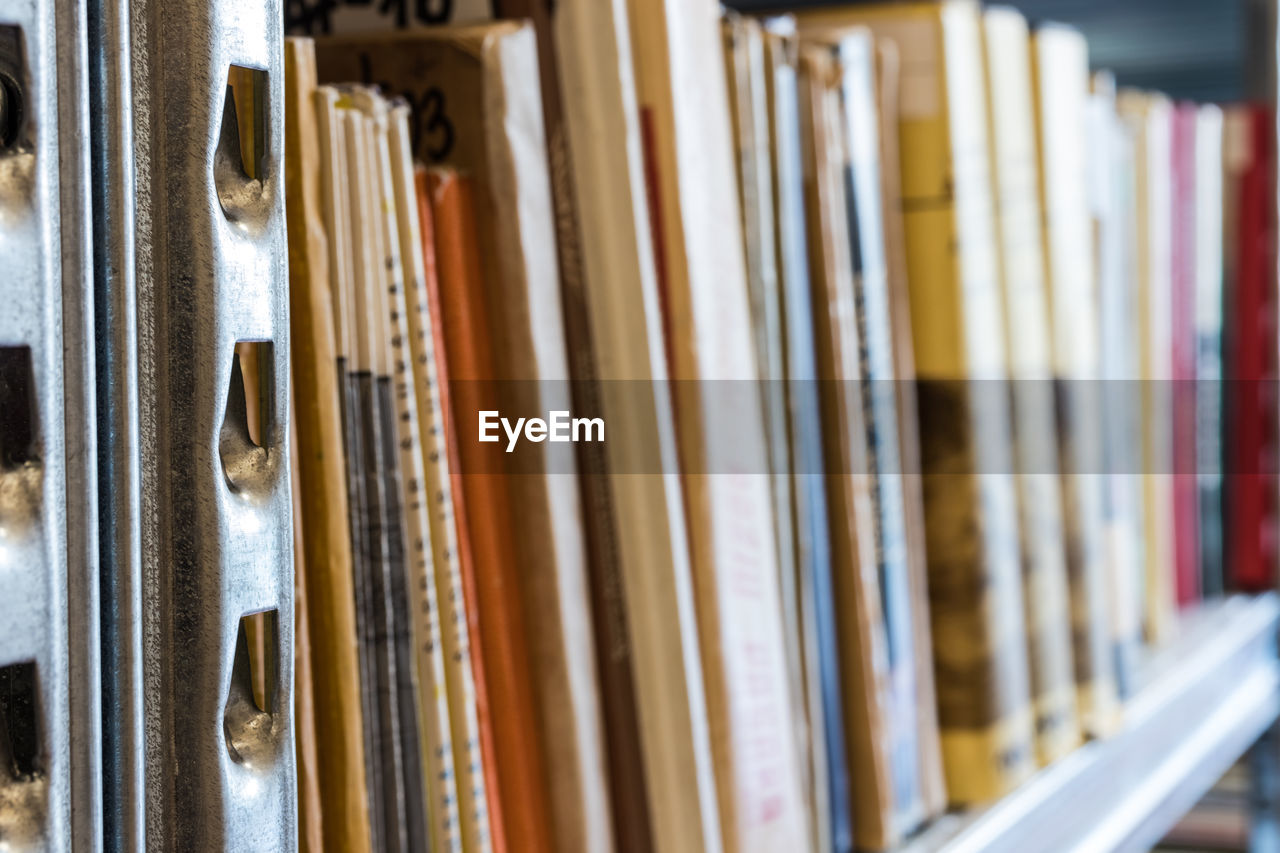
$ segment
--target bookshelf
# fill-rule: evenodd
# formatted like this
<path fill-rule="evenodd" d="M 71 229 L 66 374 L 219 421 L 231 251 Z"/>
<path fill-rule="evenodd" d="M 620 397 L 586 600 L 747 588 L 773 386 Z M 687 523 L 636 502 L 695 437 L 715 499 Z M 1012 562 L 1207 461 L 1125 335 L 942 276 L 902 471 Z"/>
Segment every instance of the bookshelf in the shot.
<path fill-rule="evenodd" d="M 944 817 L 903 848 L 901 853 L 974 853 L 978 851 L 1134 851 L 1150 849 L 1235 761 L 1258 740 L 1280 715 L 1280 663 L 1276 658 L 1276 638 L 1280 623 L 1280 597 L 1269 593 L 1258 597 L 1235 597 L 1207 604 L 1187 617 L 1177 640 L 1145 662 L 1140 672 L 1141 686 L 1127 707 L 1124 727 L 1112 737 L 1088 744 L 1043 771 L 1011 795 L 983 811 Z M 1260 757 L 1274 761 L 1273 750 Z"/>
<path fill-rule="evenodd" d="M 1228 565 L 1256 575 L 1230 588 L 1273 589 L 1276 555 L 1223 547 L 1221 513 L 1205 551 L 1182 536 L 1223 491 L 1186 478 L 1133 499 L 1161 506 L 1144 521 L 1111 492 L 1078 497 L 1095 471 L 1054 449 L 1046 491 L 1019 495 L 1005 481 L 1004 455 L 978 451 L 1035 433 L 987 411 L 963 425 L 975 488 L 938 498 L 898 487 L 923 466 L 919 426 L 934 429 L 935 449 L 979 406 L 916 392 L 988 379 L 968 361 L 994 365 L 1001 381 L 1001 276 L 1043 293 L 1143 292 L 1052 331 L 1065 351 L 1118 327 L 1190 371 L 1136 377 L 1057 365 L 1041 379 L 1221 382 L 1223 279 L 1209 295 L 1219 315 L 1207 333 L 1194 323 L 1200 271 L 1184 252 L 1210 235 L 1222 253 L 1225 224 L 1188 214 L 1236 179 L 1235 286 L 1240 315 L 1275 316 L 1275 0 L 1005 0 L 1030 18 L 1062 18 L 1082 30 L 1062 87 L 1018 90 L 1023 148 L 974 141 L 998 74 L 974 3 L 964 14 L 851 32 L 823 21 L 720 20 L 712 0 L 440 0 L 457 22 L 527 16 L 456 32 L 408 28 L 397 54 L 364 26 L 406 28 L 367 0 L 0 0 L 0 853 L 156 849 L 618 853 L 891 850 L 891 853 L 1148 850 L 1246 753 L 1254 759 L 1254 827 L 1280 823 L 1280 592 L 1221 597 Z M 496 378 L 541 386 L 493 396 L 525 414 L 553 412 L 541 384 L 586 378 L 581 399 L 608 407 L 611 447 L 581 450 L 566 469 L 485 471 L 466 439 L 474 402 L 456 383 Z M 783 376 L 731 426 L 765 435 L 749 478 L 703 482 L 706 449 L 719 443 L 711 396 L 669 398 L 666 379 L 697 385 Z M 1017 209 L 999 192 L 996 149 L 1058 181 L 1056 203 L 1025 193 L 1060 260 L 1051 288 L 988 208 Z M 1174 452 L 1134 475 L 1217 459 L 1229 434 L 1220 398 L 1201 451 L 1199 410 L 1146 405 L 1143 438 Z M 1241 109 L 1228 176 L 1221 114 L 1201 173 L 1198 105 L 1147 102 L 1126 117 L 1114 86 L 1166 90 L 1175 99 L 1258 102 Z M 1036 63 L 1004 78 L 1038 85 L 1065 72 L 1020 28 L 1004 54 Z M 1129 239 L 1178 273 L 1161 279 L 1081 235 Z M 805 384 L 892 382 L 899 397 L 821 400 Z M 334 13 L 336 38 L 285 41 L 287 21 Z M 1250 469 L 1268 521 L 1279 518 L 1274 469 Z M 836 5 L 832 0 L 725 0 L 743 12 Z M 1052 443 L 1083 448 L 1070 416 L 1041 422 Z M 1275 378 L 1275 330 L 1244 331 Z M 947 30 L 939 68 L 920 72 L 934 25 Z M 622 377 L 642 388 L 633 400 L 595 387 Z M 946 228 L 913 217 L 909 240 L 903 212 L 942 209 Z M 939 293 L 949 298 L 923 323 L 910 313 Z M 935 325 L 969 347 L 933 351 Z M 1256 401 L 1280 447 L 1275 400 Z M 727 94 L 685 83 L 726 73 Z M 919 258 L 969 256 L 941 274 Z M 1092 740 L 1124 693 L 1116 731 Z M 1215 373 L 1199 372 L 1194 346 L 1211 350 Z"/>

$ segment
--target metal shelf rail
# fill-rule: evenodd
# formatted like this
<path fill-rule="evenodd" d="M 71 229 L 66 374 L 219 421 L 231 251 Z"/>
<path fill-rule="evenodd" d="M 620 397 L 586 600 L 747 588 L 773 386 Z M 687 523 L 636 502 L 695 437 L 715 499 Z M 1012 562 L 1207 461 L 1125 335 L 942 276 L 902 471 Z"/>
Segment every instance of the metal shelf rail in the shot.
<path fill-rule="evenodd" d="M 80 3 L 49 0 L 0 4 L 0 849 L 15 851 L 99 850 L 100 825 L 96 519 L 94 466 L 92 317 L 87 190 L 85 21 Z"/>
<path fill-rule="evenodd" d="M 1025 853 L 1090 853 L 1149 850 L 1210 787 L 1274 724 L 1280 711 L 1280 666 L 1275 655 L 1280 603 L 1274 593 L 1255 598 L 1237 597 L 1207 604 L 1186 619 L 1179 639 L 1144 664 L 1138 691 L 1126 707 L 1124 727 L 1110 738 L 1089 743 L 1056 764 L 1046 768 L 1016 792 L 984 810 L 944 817 L 903 848 L 901 853 Z"/>
<path fill-rule="evenodd" d="M 284 191 L 283 9 L 280 0 L 210 0 L 176 3 L 165 0 L 111 0 L 129 9 L 135 200 L 140 518 L 141 671 L 145 841 L 131 849 L 166 850 L 290 851 L 297 849 L 293 728 L 293 551 L 288 445 L 288 302 Z"/>

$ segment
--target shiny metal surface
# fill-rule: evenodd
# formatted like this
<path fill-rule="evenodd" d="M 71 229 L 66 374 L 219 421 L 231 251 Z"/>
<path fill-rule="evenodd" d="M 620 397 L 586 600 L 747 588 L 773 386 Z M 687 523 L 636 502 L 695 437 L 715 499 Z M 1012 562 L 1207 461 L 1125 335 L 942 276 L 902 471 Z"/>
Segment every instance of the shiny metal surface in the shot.
<path fill-rule="evenodd" d="M 142 849 L 144 804 L 143 783 L 141 581 L 139 538 L 139 474 L 136 288 L 134 278 L 134 175 L 128 5 L 114 0 L 88 0 L 89 81 L 92 211 L 97 373 L 97 464 L 99 477 L 102 668 L 102 736 L 101 759 L 103 786 L 102 846 L 109 851 Z"/>
<path fill-rule="evenodd" d="M 287 458 L 288 344 L 283 169 L 282 11 L 279 2 L 222 0 L 194 3 L 134 0 L 130 13 L 136 202 L 137 353 L 139 413 L 142 676 L 146 850 L 276 851 L 296 849 L 296 804 L 292 714 L 293 634 L 291 507 Z M 267 427 L 261 447 L 249 440 L 242 390 L 232 367 L 236 341 L 270 341 L 263 380 Z M 256 125 L 259 144 L 247 167 L 238 152 L 237 121 L 227 114 L 229 69 L 234 65 L 266 72 L 265 100 L 240 132 Z M 276 610 L 267 663 L 278 685 L 263 710 L 254 704 L 240 622 L 246 614 Z"/>
<path fill-rule="evenodd" d="M 101 660 L 100 653 L 98 520 L 96 450 L 96 367 L 89 167 L 87 25 L 85 4 L 76 0 L 55 0 L 57 54 L 62 297 L 64 455 L 67 561 L 68 686 L 70 717 L 69 741 L 71 750 L 71 839 L 73 849 L 79 853 L 101 850 L 102 831 L 101 720 Z"/>
<path fill-rule="evenodd" d="M 1144 666 L 1138 692 L 1127 706 L 1124 727 L 1110 738 L 1089 743 L 1035 776 L 1026 785 L 986 810 L 946 816 L 902 849 L 902 853 L 987 853 L 1028 851 L 1088 853 L 1149 850 L 1276 720 L 1280 710 L 1280 666 L 1276 659 L 1276 639 L 1280 618 L 1280 603 L 1274 593 L 1255 598 L 1239 597 L 1207 604 L 1187 621 L 1178 639 Z"/>
<path fill-rule="evenodd" d="M 0 0 L 0 81 L 5 101 L 0 126 L 0 347 L 5 348 L 0 433 L 0 671 L 6 694 L 0 698 L 0 724 L 8 734 L 0 744 L 0 840 L 7 851 L 96 850 L 100 809 L 96 750 L 99 741 L 94 453 L 92 325 L 85 142 L 85 39 L 83 11 L 76 3 L 47 0 Z"/>

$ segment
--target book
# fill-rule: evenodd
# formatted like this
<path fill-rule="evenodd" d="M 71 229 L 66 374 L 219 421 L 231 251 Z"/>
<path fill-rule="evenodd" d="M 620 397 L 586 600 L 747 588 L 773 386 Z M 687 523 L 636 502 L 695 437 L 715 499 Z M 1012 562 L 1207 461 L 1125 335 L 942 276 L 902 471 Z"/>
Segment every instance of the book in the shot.
<path fill-rule="evenodd" d="M 1137 289 L 1141 431 L 1142 438 L 1141 461 L 1145 554 L 1143 636 L 1150 645 L 1164 644 L 1173 634 L 1176 608 L 1173 580 L 1173 525 L 1171 482 L 1172 459 L 1171 360 L 1170 324 L 1171 272 L 1171 104 L 1165 97 L 1121 89 L 1116 98 L 1121 117 L 1134 135 L 1137 197 Z"/>
<path fill-rule="evenodd" d="M 568 362 L 573 380 L 571 392 L 574 411 L 603 415 L 613 407 L 607 385 L 621 378 L 603 371 L 616 364 L 613 339 L 601 339 L 593 308 L 613 286 L 619 269 L 641 273 L 633 256 L 612 265 L 604 276 L 594 261 L 600 224 L 586 221 L 580 210 L 585 196 L 600 190 L 601 175 L 590 173 L 591 151 L 601 144 L 595 137 L 585 142 L 581 134 L 603 125 L 595 115 L 584 115 L 585 93 L 616 119 L 635 111 L 629 71 L 619 74 L 623 61 L 630 65 L 629 41 L 622 4 L 555 3 L 551 0 L 500 0 L 495 11 L 502 18 L 529 18 L 538 38 L 539 67 L 552 199 L 556 208 L 556 237 Z M 649 850 L 653 845 L 636 700 L 635 669 L 622 590 L 626 532 L 616 486 L 624 481 L 611 479 L 611 454 L 601 443 L 583 442 L 575 445 L 584 513 L 591 619 L 596 647 L 610 650 L 596 658 L 609 813 L 598 800 L 563 800 L 565 826 L 575 820 L 575 810 L 613 818 L 613 845 L 622 849 Z M 622 166 L 606 183 L 626 183 L 625 151 Z M 634 224 L 621 223 L 623 241 L 637 239 Z M 597 850 L 608 842 L 599 837 L 580 839 Z M 626 210 L 627 194 L 624 190 L 618 210 Z M 604 820 L 594 824 L 603 832 Z"/>
<path fill-rule="evenodd" d="M 290 335 L 292 386 L 296 411 L 299 499 L 297 504 L 304 524 L 302 559 L 306 574 L 308 625 L 322 626 L 309 643 L 319 783 L 322 813 L 329 816 L 329 842 L 335 849 L 362 851 L 370 849 L 364 751 L 364 720 L 359 677 L 352 553 L 349 535 L 338 364 L 330 286 L 330 250 L 323 210 L 327 207 L 317 112 L 312 96 L 317 82 L 312 53 L 307 43 L 288 40 L 285 49 L 285 192 L 290 255 Z"/>
<path fill-rule="evenodd" d="M 878 849 L 893 846 L 924 819 L 921 760 L 915 714 L 920 705 L 916 682 L 915 626 L 907 556 L 891 325 L 881 199 L 874 42 L 868 31 L 802 28 L 802 36 L 833 51 L 829 70 L 814 66 L 810 71 L 836 70 L 834 97 L 823 95 L 812 123 L 833 129 L 814 164 L 831 198 L 827 205 L 817 202 L 817 228 L 832 232 L 836 263 L 825 262 L 817 302 L 820 376 L 836 386 L 824 399 L 829 503 L 831 507 L 847 733 L 853 774 L 855 836 L 860 847 Z M 825 219 L 822 212 L 842 209 L 845 216 Z"/>
<path fill-rule="evenodd" d="M 1223 489 L 1223 463 L 1225 448 L 1223 425 L 1223 368 L 1224 334 L 1223 313 L 1224 291 L 1223 114 L 1220 107 L 1205 104 L 1197 109 L 1195 131 L 1195 290 L 1196 470 L 1198 493 L 1200 589 L 1205 598 L 1223 595 L 1225 588 Z"/>
<path fill-rule="evenodd" d="M 733 153 L 716 3 L 708 1 L 651 3 L 628 2 L 634 49 L 635 79 L 645 143 L 658 275 L 667 319 L 669 375 L 677 384 L 675 420 L 693 577 L 711 749 L 714 762 L 719 826 L 705 850 L 760 851 L 804 847 L 810 837 L 793 735 L 778 584 L 764 428 L 751 331 L 750 307 L 733 173 Z"/>
<path fill-rule="evenodd" d="M 917 400 L 915 387 L 916 373 L 912 339 L 902 207 L 900 157 L 898 133 L 903 74 L 900 51 L 891 39 L 877 38 L 878 122 L 882 212 L 886 245 L 886 269 L 888 278 L 898 422 L 899 448 L 901 458 L 906 554 L 912 598 L 918 699 L 915 714 L 921 771 L 921 796 L 926 815 L 938 815 L 946 808 L 946 801 L 932 657 L 932 639 L 928 610 L 927 568 Z"/>
<path fill-rule="evenodd" d="M 316 714 L 311 667 L 312 663 L 306 592 L 305 537 L 302 521 L 302 505 L 299 450 L 297 431 L 296 404 L 290 394 L 290 485 L 293 508 L 294 558 L 294 597 L 295 619 L 294 641 L 295 703 L 295 756 L 298 778 L 298 848 L 305 853 L 318 853 L 323 850 L 322 801 L 321 797 L 315 720 Z"/>
<path fill-rule="evenodd" d="M 1133 169 L 1133 141 L 1117 115 L 1115 78 L 1105 71 L 1093 74 L 1088 113 L 1089 155 L 1089 201 L 1094 236 L 1094 266 L 1098 287 L 1101 391 L 1099 395 L 1102 435 L 1103 515 L 1105 535 L 1105 576 L 1109 582 L 1112 644 L 1118 694 L 1126 699 L 1132 692 L 1141 638 L 1142 512 L 1136 466 L 1140 456 L 1138 395 L 1132 393 L 1139 376 L 1137 341 L 1132 331 L 1137 324 L 1136 255 L 1136 193 Z"/>
<path fill-rule="evenodd" d="M 789 511 L 794 532 L 796 604 L 798 608 L 806 734 L 802 759 L 807 758 L 807 794 L 813 816 L 813 848 L 820 850 L 851 851 L 854 845 L 850 787 L 834 598 L 833 566 L 823 471 L 823 443 L 807 227 L 803 141 L 801 133 L 799 74 L 799 43 L 792 18 L 774 18 L 765 22 L 763 32 L 768 141 L 772 149 L 773 238 L 777 251 L 787 415 L 789 468 L 792 473 Z"/>
<path fill-rule="evenodd" d="M 778 245 L 775 238 L 774 159 L 769 137 L 764 27 L 758 20 L 725 11 L 721 24 L 742 229 L 744 257 L 746 261 L 750 313 L 765 433 L 767 467 L 773 499 L 773 516 L 784 646 L 796 750 L 803 757 L 811 749 L 802 665 L 799 593 L 789 485 L 791 474 L 786 417 L 786 401 Z M 806 789 L 805 802 L 812 802 L 812 792 Z"/>
<path fill-rule="evenodd" d="M 486 851 L 492 848 L 486 777 L 491 776 L 482 759 L 476 667 L 476 646 L 468 623 L 455 495 L 450 475 L 452 465 L 446 445 L 447 427 L 442 396 L 444 365 L 439 353 L 442 335 L 433 323 L 432 292 L 437 291 L 433 219 L 425 195 L 425 174 L 421 194 L 410 152 L 407 106 L 399 102 L 392 108 L 389 139 L 395 203 L 400 228 L 400 257 L 404 268 L 406 336 L 424 468 L 422 486 L 428 506 L 435 604 L 430 603 L 430 591 L 424 591 L 422 604 L 429 638 L 434 636 L 429 627 L 434 617 L 444 658 L 444 686 L 447 697 L 446 721 L 450 730 L 452 780 L 441 777 L 442 793 L 456 791 L 456 831 L 464 851 Z"/>
<path fill-rule="evenodd" d="M 484 778 L 488 824 L 475 820 L 465 842 L 469 849 L 507 850 L 507 837 L 501 788 L 498 783 L 498 727 L 504 724 L 490 697 L 490 682 L 485 664 L 493 655 L 484 651 L 487 643 L 503 641 L 503 636 L 486 636 L 480 616 L 479 573 L 489 560 L 510 559 L 506 540 L 478 539 L 470 521 L 470 511 L 488 512 L 494 525 L 506 523 L 505 506 L 492 491 L 498 485 L 497 478 L 462 475 L 463 448 L 457 437 L 452 388 L 470 396 L 466 403 L 475 404 L 483 387 L 466 381 L 487 366 L 488 353 L 476 345 L 469 303 L 452 296 L 446 304 L 444 294 L 478 287 L 481 275 L 472 180 L 444 167 L 429 171 L 420 166 L 415 168 L 415 189 L 418 196 L 422 222 L 432 221 L 436 275 L 425 279 L 440 377 L 461 377 L 461 384 L 441 381 L 439 391 L 442 440 L 450 473 L 462 604 L 468 635 L 475 644 L 472 665 L 481 769 Z M 451 358 L 459 359 L 459 366 L 451 367 Z M 478 448 L 473 444 L 464 449 L 469 453 Z M 495 695 L 504 695 L 499 685 Z M 447 337 L 446 324 L 453 330 Z"/>
<path fill-rule="evenodd" d="M 1171 295 L 1172 389 L 1174 565 L 1176 599 L 1179 607 L 1188 607 L 1201 599 L 1197 458 L 1196 308 L 1197 240 L 1197 125 L 1198 107 L 1189 103 L 1180 103 L 1174 107 L 1172 133 L 1172 291 Z"/>
<path fill-rule="evenodd" d="M 1024 603 L 1037 761 L 1049 765 L 1079 745 L 1081 738 L 1075 691 L 1070 605 L 1056 435 L 1057 408 L 1053 392 L 1053 364 L 1041 220 L 1040 168 L 1032 86 L 1030 32 L 1023 16 L 1012 8 L 989 8 L 983 15 L 985 65 L 1001 278 L 1008 351 Z"/>
<path fill-rule="evenodd" d="M 854 844 L 858 844 L 863 812 L 870 811 L 875 834 L 883 834 L 884 771 L 865 755 L 865 739 L 855 746 L 853 740 L 871 729 L 868 708 L 874 706 L 876 696 L 865 697 L 863 685 L 849 695 L 865 664 L 856 647 L 846 649 L 850 633 L 855 633 L 858 617 L 856 606 L 848 603 L 850 581 L 840 582 L 842 573 L 860 578 L 858 530 L 866 536 L 870 521 L 865 480 L 865 449 L 854 439 L 856 427 L 849 420 L 863 416 L 859 402 L 850 392 L 858 385 L 845 379 L 844 370 L 856 368 L 856 325 L 853 321 L 854 286 L 850 234 L 843 173 L 846 158 L 838 57 L 828 44 L 801 41 L 798 53 L 799 102 L 813 329 L 815 401 L 819 406 L 822 459 L 814 470 L 823 472 L 831 580 L 828 594 L 832 616 L 833 664 L 839 668 L 830 678 L 839 695 L 840 718 L 835 719 L 844 751 L 832 765 L 847 769 L 848 777 L 843 796 Z M 860 784 L 880 785 L 878 798 L 865 800 L 861 810 L 855 791 Z"/>
<path fill-rule="evenodd" d="M 504 0 L 498 7 L 504 16 L 530 15 L 537 30 L 562 273 L 562 292 L 575 394 L 585 390 L 585 406 L 611 424 L 629 424 L 602 444 L 580 444 L 591 570 L 588 574 L 597 653 L 614 842 L 618 850 L 647 851 L 656 846 L 701 848 L 715 818 L 706 807 L 713 797 L 713 781 L 681 494 L 653 242 L 647 207 L 641 127 L 636 100 L 630 28 L 624 0 Z"/>
<path fill-rule="evenodd" d="M 329 240 L 330 303 L 333 310 L 336 370 L 340 388 L 339 411 L 342 419 L 344 476 L 347 493 L 348 534 L 352 556 L 352 575 L 357 637 L 358 679 L 364 722 L 362 727 L 369 822 L 370 846 L 378 848 L 383 827 L 381 755 L 375 738 L 378 722 L 377 693 L 377 664 L 374 650 L 368 560 L 363 541 L 365 537 L 361 438 L 359 388 L 355 375 L 354 289 L 355 263 L 351 238 L 353 202 L 357 197 L 351 183 L 346 121 L 338 107 L 339 93 L 333 86 L 318 86 L 314 95 L 321 145 L 327 233 L 333 237 Z"/>
<path fill-rule="evenodd" d="M 397 631 L 397 666 L 406 672 L 399 677 L 399 707 L 402 723 L 402 742 L 409 849 L 461 850 L 459 807 L 437 593 L 436 565 L 424 486 L 427 476 L 422 444 L 406 289 L 424 286 L 413 262 L 413 251 L 422 251 L 415 207 L 409 208 L 404 182 L 411 182 L 411 166 L 406 166 L 407 105 L 393 105 L 364 89 L 353 96 L 357 107 L 374 122 L 374 191 L 380 212 L 384 261 L 383 322 L 378 326 L 379 346 L 390 355 L 390 376 L 379 383 L 385 457 L 398 459 L 399 477 L 389 486 L 388 505 L 398 496 L 398 515 L 403 519 L 403 578 L 393 578 L 393 600 Z M 398 144 L 394 157 L 392 147 L 393 127 Z M 425 335 L 427 327 L 419 325 L 419 336 Z M 425 310 L 415 316 L 426 319 Z M 414 214 L 402 219 L 402 212 Z"/>
<path fill-rule="evenodd" d="M 1274 111 L 1261 105 L 1244 105 L 1230 109 L 1224 132 L 1224 170 L 1233 206 L 1228 212 L 1235 223 L 1227 317 L 1227 418 L 1231 444 L 1226 465 L 1227 528 L 1225 551 L 1232 589 L 1254 591 L 1274 588 L 1276 582 L 1277 516 L 1277 498 L 1270 473 L 1277 457 L 1277 421 L 1267 388 L 1276 376 L 1275 296 L 1269 282 L 1276 263 L 1269 236 L 1275 226 L 1270 200 L 1276 167 Z"/>
<path fill-rule="evenodd" d="M 486 692 L 488 693 L 496 797 L 490 797 L 493 832 L 512 844 L 522 830 L 536 841 L 549 835 L 545 807 L 537 811 L 546 791 L 519 788 L 517 779 L 533 786 L 541 777 L 541 757 L 536 733 L 535 706 L 521 639 L 524 634 L 523 611 L 513 589 L 503 589 L 498 567 L 516 565 L 511 502 L 505 478 L 486 473 L 484 459 L 476 459 L 483 447 L 465 439 L 463 416 L 474 411 L 498 408 L 495 390 L 486 379 L 495 375 L 488 343 L 490 332 L 479 301 L 483 277 L 475 185 L 468 178 L 465 184 L 454 173 L 434 170 L 428 173 L 437 237 L 441 331 L 449 369 L 449 444 L 458 450 L 451 467 L 460 473 L 455 490 L 464 503 L 465 528 L 459 527 L 472 557 L 477 636 L 481 637 Z"/>
<path fill-rule="evenodd" d="M 977 3 L 960 1 L 853 6 L 804 12 L 801 22 L 838 25 L 861 24 L 898 44 L 904 75 L 899 127 L 902 202 L 916 372 L 932 636 L 942 754 L 949 800 L 958 805 L 995 799 L 1028 776 L 1034 765 L 1033 742 L 1012 469 L 1008 400 L 996 392 L 1006 378 L 1003 312 L 997 270 L 982 64 L 981 23 Z"/>
<path fill-rule="evenodd" d="M 480 185 L 477 212 L 483 279 L 477 310 L 488 312 L 482 344 L 490 348 L 492 373 L 470 374 L 469 379 L 484 382 L 502 380 L 493 409 L 532 414 L 568 408 L 568 371 L 534 35 L 529 25 L 503 22 L 488 25 L 324 40 L 318 60 L 326 76 L 361 75 L 393 91 L 419 92 L 435 86 L 449 105 L 450 144 L 436 150 L 433 139 L 420 137 L 417 151 L 427 159 L 468 169 Z M 521 456 L 500 460 L 520 561 L 493 566 L 508 577 L 479 585 L 482 622 L 492 595 L 509 596 L 512 609 L 523 608 L 522 622 L 507 631 L 529 648 L 514 649 L 507 665 L 522 659 L 532 672 L 505 671 L 504 677 L 524 681 L 539 709 L 532 719 L 537 738 L 521 747 L 529 756 L 528 777 L 499 775 L 510 834 L 536 850 L 543 844 L 578 846 L 611 836 L 606 799 L 585 810 L 580 804 L 605 791 L 597 690 L 586 593 L 583 529 L 573 452 L 557 445 L 531 443 Z M 473 422 L 477 411 L 459 403 L 454 425 Z M 505 763 L 516 745 L 497 743 Z M 475 440 L 469 427 L 457 431 L 464 444 Z M 532 807 L 545 796 L 551 810 Z M 531 807 L 515 811 L 515 798 Z M 486 667 L 495 679 L 497 666 Z"/>
<path fill-rule="evenodd" d="M 1040 171 L 1045 278 L 1049 307 L 1061 486 L 1072 631 L 1072 650 L 1080 723 L 1085 731 L 1095 736 L 1109 733 L 1117 726 L 1119 710 L 1111 641 L 1110 600 L 1105 560 L 1103 449 L 1098 381 L 1100 377 L 1099 302 L 1093 259 L 1094 236 L 1088 206 L 1088 145 L 1087 128 L 1089 81 L 1087 44 L 1079 31 L 1060 25 L 1041 25 L 1032 36 L 1032 73 Z"/>
<path fill-rule="evenodd" d="M 395 619 L 396 592 L 403 589 L 403 541 L 398 510 L 395 459 L 387 457 L 383 434 L 388 424 L 387 399 L 380 386 L 389 385 L 389 357 L 378 331 L 384 320 L 385 262 L 379 199 L 375 197 L 374 134 L 373 121 L 354 106 L 360 93 L 347 87 L 339 90 L 337 113 L 346 141 L 351 231 L 344 235 L 351 247 L 353 275 L 349 279 L 352 356 L 348 378 L 351 388 L 353 442 L 348 451 L 354 465 L 364 587 L 365 620 L 362 633 L 371 667 L 367 680 L 371 713 L 369 725 L 374 757 L 375 798 L 374 829 L 375 846 L 382 850 L 401 851 L 408 849 L 408 816 L 406 806 L 403 742 L 399 697 L 401 627 Z"/>
<path fill-rule="evenodd" d="M 919 540 L 913 545 L 908 534 L 923 536 L 923 527 L 909 525 L 909 507 L 919 496 L 907 494 L 902 440 L 917 441 L 914 429 L 904 433 L 898 426 L 901 373 L 896 335 L 910 333 L 901 323 L 894 323 L 884 207 L 879 115 L 881 95 L 875 74 L 882 66 L 870 33 L 866 38 L 847 36 L 841 39 L 839 51 L 844 71 L 843 96 L 847 138 L 846 197 L 854 204 L 856 232 L 851 236 L 858 265 L 858 322 L 861 341 L 863 395 L 876 515 L 874 539 L 891 672 L 888 707 L 893 733 L 892 759 L 897 823 L 904 835 L 942 810 L 941 798 L 931 792 L 941 788 L 941 757 L 936 745 L 936 718 L 932 711 L 934 693 L 932 672 L 918 669 L 916 642 L 927 637 L 928 605 L 912 590 L 917 572 L 911 557 L 919 554 Z"/>

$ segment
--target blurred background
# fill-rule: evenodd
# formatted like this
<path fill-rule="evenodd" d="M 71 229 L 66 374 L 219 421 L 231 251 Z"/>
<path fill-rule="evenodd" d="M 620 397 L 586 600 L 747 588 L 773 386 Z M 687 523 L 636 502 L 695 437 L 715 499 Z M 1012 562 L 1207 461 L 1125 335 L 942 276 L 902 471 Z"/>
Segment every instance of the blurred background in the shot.
<path fill-rule="evenodd" d="M 1274 88 L 1274 3 L 1267 0 L 1026 0 L 992 4 L 1016 7 L 1032 21 L 1055 20 L 1080 28 L 1088 41 L 1092 66 L 1113 70 L 1119 85 L 1163 91 L 1176 99 L 1216 102 L 1227 102 L 1266 97 Z M 776 10 L 781 6 L 798 8 L 841 4 L 819 0 L 792 0 L 780 4 L 777 0 L 727 0 L 726 5 L 742 11 Z"/>

